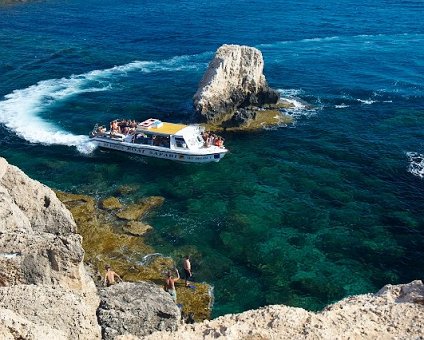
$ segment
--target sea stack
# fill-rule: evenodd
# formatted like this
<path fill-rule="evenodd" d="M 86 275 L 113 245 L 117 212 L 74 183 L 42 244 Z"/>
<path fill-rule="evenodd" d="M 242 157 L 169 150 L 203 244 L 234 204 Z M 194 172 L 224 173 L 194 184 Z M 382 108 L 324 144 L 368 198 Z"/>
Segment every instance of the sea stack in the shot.
<path fill-rule="evenodd" d="M 202 120 L 211 123 L 218 124 L 233 119 L 238 109 L 242 109 L 248 107 L 260 107 L 266 104 L 276 104 L 279 99 L 279 94 L 268 86 L 267 82 L 263 73 L 264 66 L 264 62 L 262 54 L 258 49 L 252 47 L 236 45 L 224 45 L 219 48 L 205 73 L 193 98 L 196 111 Z"/>

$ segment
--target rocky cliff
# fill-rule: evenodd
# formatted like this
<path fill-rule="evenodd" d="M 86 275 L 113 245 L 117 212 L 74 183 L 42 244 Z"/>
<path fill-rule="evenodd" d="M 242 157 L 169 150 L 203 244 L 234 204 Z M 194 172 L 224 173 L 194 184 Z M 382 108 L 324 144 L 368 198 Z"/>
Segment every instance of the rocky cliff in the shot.
<path fill-rule="evenodd" d="M 51 189 L 25 175 L 21 170 L 7 163 L 6 159 L 0 158 L 0 339 L 113 339 L 117 336 L 130 333 L 136 336 L 143 336 L 158 330 L 175 330 L 180 320 L 180 311 L 169 295 L 159 286 L 145 282 L 120 284 L 107 288 L 102 287 L 99 293 L 93 280 L 88 274 L 83 262 L 85 253 L 82 247 L 82 237 L 76 233 L 77 226 L 70 212 Z M 134 215 L 139 216 L 153 206 L 162 202 L 161 198 L 151 198 L 145 202 L 127 207 L 121 211 L 125 220 Z M 123 235 L 114 235 L 114 239 L 121 239 Z M 93 203 L 88 196 L 85 201 Z M 90 218 L 96 220 L 96 217 L 89 214 Z"/>
<path fill-rule="evenodd" d="M 400 285 L 387 285 L 375 294 L 353 296 L 329 306 L 319 313 L 312 313 L 300 308 L 289 307 L 281 305 L 269 306 L 239 314 L 225 316 L 198 324 L 184 326 L 177 333 L 158 332 L 144 338 L 152 340 L 183 339 L 187 340 L 224 338 L 225 339 L 248 339 L 252 340 L 277 339 L 422 339 L 424 335 L 424 286 L 422 281 L 414 281 L 408 284 Z"/>
<path fill-rule="evenodd" d="M 59 200 L 51 189 L 29 178 L 21 171 L 0 157 L 0 339 L 67 339 L 71 338 L 88 339 L 100 338 L 100 328 L 97 323 L 96 312 L 99 301 L 94 283 L 87 273 L 82 262 L 84 253 L 81 244 L 81 238 L 76 232 L 76 226 L 71 214 Z"/>
<path fill-rule="evenodd" d="M 264 63 L 262 54 L 258 49 L 246 46 L 232 45 L 223 45 L 217 51 L 201 81 L 198 89 L 193 98 L 195 109 L 205 121 L 213 123 L 220 123 L 224 121 L 229 120 L 236 114 L 236 118 L 235 123 L 237 123 L 237 109 L 252 106 L 261 106 L 265 104 L 276 104 L 279 98 L 278 93 L 270 88 L 267 83 L 263 73 Z M 246 116 L 246 111 L 242 113 Z"/>
<path fill-rule="evenodd" d="M 148 283 L 125 283 L 100 290 L 100 298 L 92 279 L 88 276 L 83 263 L 84 252 L 81 246 L 81 238 L 76 232 L 76 225 L 70 213 L 49 188 L 29 178 L 21 171 L 0 157 L 0 339 L 161 339 L 211 339 L 220 337 L 226 339 L 282 339 L 286 338 L 323 339 L 423 339 L 424 333 L 424 286 L 420 280 L 397 286 L 387 285 L 377 293 L 349 297 L 326 308 L 320 313 L 309 312 L 303 309 L 279 305 L 269 306 L 239 314 L 227 315 L 213 320 L 195 324 L 179 325 L 179 310 L 168 294 L 155 285 Z"/>

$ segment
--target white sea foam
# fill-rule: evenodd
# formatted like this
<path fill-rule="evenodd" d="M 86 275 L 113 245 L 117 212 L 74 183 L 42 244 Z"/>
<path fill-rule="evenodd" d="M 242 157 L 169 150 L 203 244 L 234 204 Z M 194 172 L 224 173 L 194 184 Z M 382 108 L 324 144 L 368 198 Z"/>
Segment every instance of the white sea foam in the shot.
<path fill-rule="evenodd" d="M 277 91 L 279 92 L 282 97 L 293 97 L 301 95 L 303 92 L 303 90 L 301 89 L 278 89 Z"/>
<path fill-rule="evenodd" d="M 412 174 L 421 178 L 424 178 L 424 154 L 422 154 L 415 152 L 407 152 L 406 154 L 409 159 L 409 161 L 408 172 L 412 173 Z"/>
<path fill-rule="evenodd" d="M 293 117 L 308 116 L 316 114 L 317 108 L 312 106 L 304 101 L 300 98 L 298 96 L 302 94 L 304 90 L 298 89 L 276 89 L 280 94 L 281 100 L 290 103 L 292 107 L 281 109 L 284 113 Z"/>
<path fill-rule="evenodd" d="M 341 38 L 338 36 L 333 36 L 329 37 L 324 37 L 310 38 L 299 40 L 302 42 L 318 42 L 329 41 L 338 40 Z"/>
<path fill-rule="evenodd" d="M 299 100 L 294 98 L 281 98 L 285 101 L 289 103 L 294 107 L 290 108 L 292 110 L 302 110 L 307 108 L 306 104 L 305 104 Z"/>
<path fill-rule="evenodd" d="M 314 43 L 339 42 L 347 42 L 351 41 L 355 42 L 364 43 L 362 42 L 368 43 L 372 41 L 388 40 L 391 42 L 402 41 L 403 38 L 422 38 L 424 34 L 418 33 L 401 33 L 397 34 L 391 34 L 387 35 L 383 34 L 369 35 L 337 36 L 317 37 L 298 40 L 289 40 L 279 41 L 272 43 L 266 43 L 257 45 L 258 48 L 268 48 L 280 45 L 296 44 L 301 43 L 307 43 L 305 44 Z"/>
<path fill-rule="evenodd" d="M 371 99 L 362 100 L 364 99 L 357 99 L 357 101 L 361 102 L 361 103 L 366 105 L 370 105 L 374 103 L 379 102 Z"/>
<path fill-rule="evenodd" d="M 299 43 L 322 42 L 330 41 L 340 39 L 340 37 L 338 36 L 332 36 L 330 37 L 323 37 L 309 38 L 298 40 L 290 40 L 280 41 L 273 43 L 265 43 L 257 45 L 256 47 L 261 48 L 268 48 L 273 47 L 276 45 L 285 45 Z"/>
<path fill-rule="evenodd" d="M 19 136 L 32 143 L 39 143 L 47 145 L 53 144 L 74 146 L 78 147 L 88 142 L 88 136 L 77 135 L 64 131 L 53 123 L 44 120 L 37 115 L 54 103 L 61 101 L 73 95 L 86 92 L 102 91 L 108 88 L 99 83 L 99 87 L 88 87 L 84 88 L 85 82 L 84 78 L 71 77 L 69 78 L 45 80 L 22 90 L 16 90 L 5 96 L 5 100 L 0 102 L 0 122 Z"/>
<path fill-rule="evenodd" d="M 60 145 L 75 146 L 79 152 L 86 154 L 91 153 L 96 146 L 89 142 L 88 136 L 75 134 L 65 131 L 54 123 L 41 119 L 40 114 L 50 109 L 52 105 L 68 99 L 73 96 L 83 93 L 106 91 L 112 88 L 111 82 L 114 78 L 125 75 L 130 72 L 142 72 L 146 73 L 160 71 L 176 71 L 196 69 L 205 63 L 192 61 L 203 58 L 201 54 L 191 56 L 179 56 L 157 62 L 151 61 L 137 61 L 101 70 L 94 70 L 83 74 L 73 75 L 68 78 L 44 80 L 24 89 L 16 90 L 5 96 L 3 101 L 0 101 L 0 123 L 20 137 L 32 143 L 38 143 L 46 145 Z"/>
<path fill-rule="evenodd" d="M 149 265 L 155 258 L 159 257 L 163 257 L 164 256 L 160 253 L 151 253 L 153 254 L 148 254 L 144 256 L 143 257 L 141 260 L 137 262 L 138 265 L 145 266 Z"/>
<path fill-rule="evenodd" d="M 342 103 L 343 104 L 335 105 L 335 108 L 340 109 L 349 107 L 349 105 Z"/>

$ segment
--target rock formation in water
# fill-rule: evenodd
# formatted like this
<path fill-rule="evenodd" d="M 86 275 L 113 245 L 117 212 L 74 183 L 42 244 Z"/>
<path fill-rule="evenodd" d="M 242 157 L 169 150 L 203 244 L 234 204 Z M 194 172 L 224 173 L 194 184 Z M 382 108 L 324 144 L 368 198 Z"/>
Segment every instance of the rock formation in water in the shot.
<path fill-rule="evenodd" d="M 416 281 L 402 285 L 388 285 L 384 287 L 377 293 L 349 297 L 339 302 L 329 306 L 319 313 L 309 312 L 301 308 L 288 307 L 283 305 L 269 306 L 238 314 L 222 316 L 214 320 L 192 325 L 185 325 L 177 333 L 161 332 L 154 333 L 144 339 L 156 340 L 181 339 L 189 340 L 222 338 L 227 339 L 371 339 L 421 339 L 424 334 L 424 288 L 422 281 Z"/>
<path fill-rule="evenodd" d="M 229 121 L 234 116 L 233 124 L 239 124 L 244 123 L 248 120 L 254 119 L 255 111 L 236 111 L 240 109 L 252 106 L 258 107 L 268 104 L 276 104 L 279 98 L 279 94 L 268 86 L 263 72 L 264 64 L 262 54 L 258 49 L 246 46 L 232 45 L 223 45 L 217 51 L 214 58 L 209 64 L 208 68 L 201 81 L 198 89 L 193 99 L 196 112 L 207 122 L 218 124 L 224 121 Z"/>

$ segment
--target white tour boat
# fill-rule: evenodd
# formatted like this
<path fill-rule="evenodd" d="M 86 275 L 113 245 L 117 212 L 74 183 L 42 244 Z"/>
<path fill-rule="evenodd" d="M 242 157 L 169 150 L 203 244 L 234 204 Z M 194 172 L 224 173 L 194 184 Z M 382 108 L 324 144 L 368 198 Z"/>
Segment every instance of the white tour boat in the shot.
<path fill-rule="evenodd" d="M 90 135 L 91 140 L 95 142 L 99 147 L 121 151 L 139 155 L 173 160 L 187 162 L 205 163 L 214 161 L 217 162 L 224 157 L 228 150 L 224 147 L 222 138 L 205 132 L 203 127 L 196 125 L 186 125 L 163 122 L 157 119 L 151 118 L 140 123 L 135 121 L 117 120 L 110 123 L 110 129 L 108 130 L 103 126 L 96 125 Z"/>

